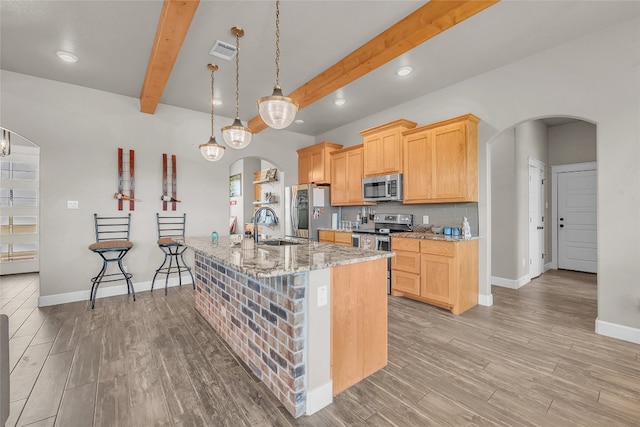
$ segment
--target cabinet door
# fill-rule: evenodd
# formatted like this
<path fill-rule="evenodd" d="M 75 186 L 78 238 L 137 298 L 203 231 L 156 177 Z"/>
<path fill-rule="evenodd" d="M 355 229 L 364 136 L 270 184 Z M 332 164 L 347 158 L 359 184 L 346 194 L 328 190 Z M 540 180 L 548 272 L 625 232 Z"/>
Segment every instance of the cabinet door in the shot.
<path fill-rule="evenodd" d="M 334 243 L 337 244 L 352 246 L 352 239 L 351 232 L 335 232 L 334 235 Z"/>
<path fill-rule="evenodd" d="M 465 123 L 456 123 L 436 128 L 432 132 L 433 158 L 431 164 L 433 175 L 433 181 L 431 198 L 438 199 L 458 199 L 466 197 L 466 172 L 467 168 L 466 147 L 466 127 Z"/>
<path fill-rule="evenodd" d="M 434 174 L 432 165 L 433 161 L 433 155 L 431 141 L 431 133 L 426 131 L 407 136 L 404 141 L 404 156 L 403 197 L 405 203 L 412 202 L 423 202 L 427 200 L 431 197 L 431 189 L 433 184 Z"/>
<path fill-rule="evenodd" d="M 455 275 L 454 266 L 455 268 L 454 258 L 436 255 L 421 253 L 421 271 L 420 296 L 446 304 L 450 304 L 452 300 Z"/>
<path fill-rule="evenodd" d="M 309 184 L 311 165 L 311 157 L 309 152 L 299 153 L 298 164 L 298 184 Z"/>
<path fill-rule="evenodd" d="M 329 243 L 333 243 L 334 241 L 334 233 L 333 231 L 323 230 L 319 230 L 319 242 Z"/>
<path fill-rule="evenodd" d="M 420 275 L 416 274 L 409 273 L 402 271 L 396 271 L 394 270 L 392 274 L 392 290 L 413 295 L 420 296 Z"/>
<path fill-rule="evenodd" d="M 402 157 L 401 140 L 397 131 L 393 130 L 369 136 L 364 139 L 364 150 L 365 154 L 364 161 L 364 176 L 398 173 L 402 171 Z"/>
<path fill-rule="evenodd" d="M 364 153 L 363 147 L 362 148 L 346 152 L 346 199 L 349 204 L 363 204 L 362 195 L 363 162 Z"/>
<path fill-rule="evenodd" d="M 332 154 L 330 159 L 331 181 L 332 184 L 330 188 L 331 196 L 331 205 L 336 206 L 346 205 L 348 198 L 347 193 L 348 179 L 347 175 L 348 171 L 347 162 L 347 157 L 345 152 Z"/>
<path fill-rule="evenodd" d="M 323 155 L 325 150 L 315 150 L 310 153 L 310 169 L 309 173 L 310 177 L 310 182 L 315 183 L 326 183 L 326 178 L 324 172 L 324 159 Z"/>

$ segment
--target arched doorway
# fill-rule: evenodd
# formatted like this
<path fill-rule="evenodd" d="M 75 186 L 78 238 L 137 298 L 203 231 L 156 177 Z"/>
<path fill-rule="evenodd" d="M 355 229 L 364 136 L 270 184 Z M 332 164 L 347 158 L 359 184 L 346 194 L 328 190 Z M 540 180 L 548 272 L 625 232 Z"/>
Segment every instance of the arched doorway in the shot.
<path fill-rule="evenodd" d="M 259 206 L 268 206 L 274 210 L 278 218 L 284 219 L 284 171 L 276 162 L 260 157 L 246 157 L 237 160 L 229 166 L 230 192 L 230 234 L 242 234 L 248 231 L 253 233 L 253 226 L 252 222 L 253 214 Z M 279 221 L 279 223 L 266 226 L 262 232 L 271 236 L 284 237 L 284 221 Z"/>
<path fill-rule="evenodd" d="M 567 229 L 563 224 L 553 220 L 560 206 L 554 181 L 552 177 L 552 170 L 573 169 L 574 165 L 596 164 L 596 125 L 589 121 L 574 117 L 540 117 L 521 122 L 499 133 L 488 142 L 487 152 L 489 168 L 488 172 L 490 185 L 490 228 L 489 249 L 491 262 L 490 285 L 517 289 L 528 283 L 540 273 L 558 268 L 558 244 Z M 591 203 L 592 221 L 589 232 L 594 241 L 589 253 L 595 257 L 596 220 L 595 216 L 597 195 L 596 180 L 592 177 L 592 190 L 580 189 L 579 202 L 583 210 L 588 208 L 587 204 Z M 531 181 L 531 164 L 542 170 L 540 186 L 540 218 L 536 218 L 532 210 L 535 201 L 530 190 L 536 186 Z M 536 231 L 543 235 L 539 253 L 532 253 L 536 237 Z M 536 272 L 535 257 L 541 257 L 541 271 Z"/>

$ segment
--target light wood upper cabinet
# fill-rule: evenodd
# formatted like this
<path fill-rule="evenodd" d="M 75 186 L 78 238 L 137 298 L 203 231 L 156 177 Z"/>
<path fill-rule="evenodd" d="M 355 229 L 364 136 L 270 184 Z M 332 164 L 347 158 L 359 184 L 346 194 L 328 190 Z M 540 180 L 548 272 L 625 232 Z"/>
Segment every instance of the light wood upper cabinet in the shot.
<path fill-rule="evenodd" d="M 469 114 L 448 120 L 403 132 L 403 156 L 404 160 L 403 181 L 403 203 L 441 203 L 478 201 L 478 166 L 477 117 Z"/>
<path fill-rule="evenodd" d="M 363 155 L 364 157 L 363 144 L 354 146 L 335 151 L 330 154 L 331 184 L 331 203 L 334 206 L 363 205 L 368 204 L 362 201 Z"/>
<path fill-rule="evenodd" d="M 334 151 L 342 148 L 342 145 L 325 141 L 314 145 L 297 150 L 298 156 L 298 184 L 305 184 L 314 183 L 321 184 L 330 184 L 330 173 L 329 154 Z"/>
<path fill-rule="evenodd" d="M 371 176 L 398 173 L 402 173 L 403 167 L 402 132 L 414 128 L 417 123 L 401 119 L 359 132 L 363 136 L 364 154 L 364 176 Z"/>

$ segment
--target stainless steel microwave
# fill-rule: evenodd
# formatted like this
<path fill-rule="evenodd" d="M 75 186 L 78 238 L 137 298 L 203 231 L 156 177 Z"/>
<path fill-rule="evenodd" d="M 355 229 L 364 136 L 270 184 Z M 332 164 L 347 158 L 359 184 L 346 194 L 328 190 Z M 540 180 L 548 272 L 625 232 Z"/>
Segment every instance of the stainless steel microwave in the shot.
<path fill-rule="evenodd" d="M 362 190 L 363 200 L 368 202 L 391 201 L 402 201 L 402 174 L 394 174 L 390 175 L 386 175 L 363 178 L 362 183 Z"/>

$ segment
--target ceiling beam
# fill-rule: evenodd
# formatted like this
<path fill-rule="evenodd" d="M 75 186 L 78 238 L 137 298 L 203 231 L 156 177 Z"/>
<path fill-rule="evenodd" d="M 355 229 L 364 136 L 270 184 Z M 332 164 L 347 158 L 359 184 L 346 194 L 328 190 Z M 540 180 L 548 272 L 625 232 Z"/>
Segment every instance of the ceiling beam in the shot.
<path fill-rule="evenodd" d="M 181 48 L 200 1 L 201 0 L 165 0 L 163 6 L 160 17 L 140 97 L 140 110 L 144 113 L 154 114 Z"/>
<path fill-rule="evenodd" d="M 431 0 L 401 20 L 292 92 L 288 96 L 298 102 L 300 110 L 342 87 L 350 83 L 448 29 L 498 2 L 500 0 L 464 0 L 460 1 L 442 0 Z M 254 134 L 264 130 L 267 126 L 258 115 L 249 120 L 248 127 Z"/>

